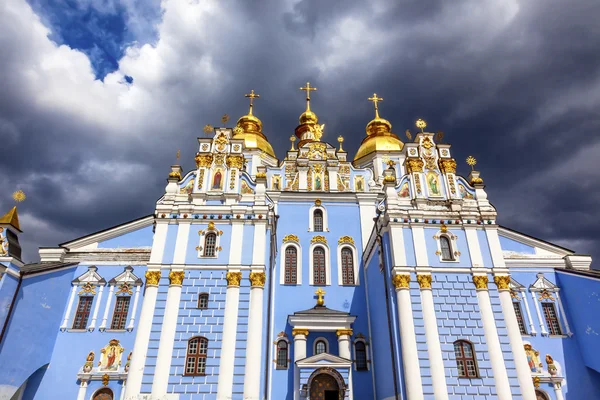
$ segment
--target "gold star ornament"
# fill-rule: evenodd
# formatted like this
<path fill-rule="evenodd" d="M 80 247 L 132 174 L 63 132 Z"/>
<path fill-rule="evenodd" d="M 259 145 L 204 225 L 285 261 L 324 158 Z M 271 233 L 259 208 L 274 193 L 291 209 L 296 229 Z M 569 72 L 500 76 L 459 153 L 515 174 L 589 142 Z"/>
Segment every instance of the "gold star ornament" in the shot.
<path fill-rule="evenodd" d="M 418 119 L 415 124 L 417 128 L 418 128 L 422 131 L 420 132 L 424 132 L 424 128 L 427 126 L 426 122 L 422 119 Z"/>
<path fill-rule="evenodd" d="M 206 125 L 205 125 L 203 129 L 204 133 L 208 134 L 214 130 L 212 129 L 214 129 L 212 125 L 208 124 Z"/>
<path fill-rule="evenodd" d="M 17 190 L 12 194 L 13 200 L 19 203 L 24 201 L 26 198 L 26 197 L 25 193 L 21 190 Z"/>
<path fill-rule="evenodd" d="M 477 164 L 477 160 L 472 156 L 468 156 L 466 160 L 467 164 L 471 166 L 472 168 L 472 170 L 474 170 L 474 166 Z"/>

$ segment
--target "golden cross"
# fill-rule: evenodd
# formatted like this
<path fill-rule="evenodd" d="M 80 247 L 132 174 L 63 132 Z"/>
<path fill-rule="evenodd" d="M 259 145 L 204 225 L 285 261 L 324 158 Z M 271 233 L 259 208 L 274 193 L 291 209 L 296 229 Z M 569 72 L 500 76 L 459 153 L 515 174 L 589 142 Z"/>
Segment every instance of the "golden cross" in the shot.
<path fill-rule="evenodd" d="M 314 87 L 311 87 L 309 82 L 307 82 L 305 87 L 301 87 L 300 90 L 305 91 L 306 91 L 307 110 L 308 112 L 310 109 L 310 91 L 315 91 L 318 89 Z"/>
<path fill-rule="evenodd" d="M 252 114 L 253 106 L 253 100 L 256 98 L 260 98 L 260 95 L 254 93 L 254 90 L 251 90 L 251 93 L 247 94 L 244 96 L 250 98 L 250 104 L 249 115 L 254 115 Z"/>
<path fill-rule="evenodd" d="M 324 305 L 324 301 L 323 296 L 326 292 L 320 288 L 314 293 L 318 296 L 317 303 L 318 306 L 322 306 Z"/>
<path fill-rule="evenodd" d="M 374 92 L 373 97 L 368 98 L 368 100 L 373 102 L 374 103 L 375 111 L 375 117 L 378 118 L 379 118 L 378 107 L 378 102 L 383 101 L 383 98 L 377 97 L 376 92 L 375 94 Z"/>

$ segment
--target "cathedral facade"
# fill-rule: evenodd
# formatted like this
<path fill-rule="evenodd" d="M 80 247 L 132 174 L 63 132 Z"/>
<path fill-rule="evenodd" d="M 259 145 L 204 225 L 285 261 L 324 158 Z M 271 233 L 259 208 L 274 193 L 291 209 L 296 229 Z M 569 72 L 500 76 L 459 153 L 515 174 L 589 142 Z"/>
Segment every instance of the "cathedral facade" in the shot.
<path fill-rule="evenodd" d="M 249 93 L 250 109 L 233 128 L 213 128 L 209 137 L 199 137 L 194 169 L 184 174 L 181 165 L 172 165 L 164 195 L 156 203 L 154 214 L 49 248 L 39 248 L 40 262 L 26 265 L 21 261 L 20 228 L 16 207 L 0 218 L 0 399 L 149 400 L 367 400 L 474 400 L 478 399 L 575 400 L 600 398 L 600 275 L 589 268 L 592 258 L 499 225 L 478 170 L 460 177 L 450 144 L 441 143 L 442 136 L 427 132 L 424 120 L 417 121 L 418 132 L 410 134 L 406 143 L 393 133 L 391 123 L 379 115 L 379 97 L 372 95 L 376 117 L 366 125 L 366 134 L 356 155 L 349 159 L 340 135 L 335 146 L 324 140 L 325 127 L 310 107 L 311 85 L 304 86 L 307 103 L 283 160 L 277 158 L 253 109 L 257 94 Z"/>

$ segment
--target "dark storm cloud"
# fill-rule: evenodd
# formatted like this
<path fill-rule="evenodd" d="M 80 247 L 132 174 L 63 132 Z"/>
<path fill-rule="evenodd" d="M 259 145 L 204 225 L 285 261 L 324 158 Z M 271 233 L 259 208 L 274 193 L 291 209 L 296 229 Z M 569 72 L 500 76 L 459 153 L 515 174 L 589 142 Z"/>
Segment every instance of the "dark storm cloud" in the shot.
<path fill-rule="evenodd" d="M 401 138 L 419 116 L 427 120 L 430 131 L 443 130 L 464 175 L 469 171 L 462 161 L 470 154 L 477 156 L 491 202 L 497 207 L 501 224 L 582 252 L 595 254 L 600 230 L 597 226 L 600 175 L 594 150 L 600 148 L 598 108 L 600 104 L 600 30 L 595 19 L 600 13 L 600 5 L 592 0 L 571 1 L 485 2 L 403 1 L 397 2 L 305 1 L 284 3 L 274 1 L 261 3 L 203 2 L 208 18 L 186 21 L 189 13 L 167 8 L 161 24 L 146 29 L 158 31 L 156 51 L 125 56 L 121 63 L 122 73 L 135 79 L 129 91 L 111 97 L 96 113 L 101 114 L 126 97 L 134 109 L 110 111 L 100 119 L 85 113 L 98 100 L 74 91 L 85 107 L 67 106 L 60 108 L 37 100 L 40 95 L 17 79 L 4 81 L 0 103 L 0 133 L 5 151 L 0 161 L 4 171 L 2 209 L 10 207 L 10 193 L 21 186 L 30 196 L 21 207 L 27 246 L 49 246 L 152 212 L 177 149 L 181 147 L 185 170 L 191 168 L 196 140 L 206 122 L 217 126 L 223 112 L 231 115 L 230 127 L 248 108 L 243 94 L 254 88 L 261 94 L 255 113 L 263 120 L 264 130 L 278 155 L 282 158 L 304 105 L 300 85 L 309 80 L 318 87 L 312 106 L 326 126 L 325 139 L 333 143 L 339 134 L 345 135 L 344 147 L 353 155 L 364 136 L 364 127 L 374 114 L 367 99 L 374 91 L 386 99 L 380 108 Z M 0 50 L 18 60 L 0 63 L 0 74 L 9 77 L 38 62 L 34 45 L 31 49 L 18 40 L 0 40 Z M 27 29 L 16 25 L 8 34 L 16 37 Z M 36 251 L 26 248 L 28 260 L 34 260 Z M 156 9 L 140 14 L 161 15 Z M 147 68 L 139 67 L 145 55 Z"/>

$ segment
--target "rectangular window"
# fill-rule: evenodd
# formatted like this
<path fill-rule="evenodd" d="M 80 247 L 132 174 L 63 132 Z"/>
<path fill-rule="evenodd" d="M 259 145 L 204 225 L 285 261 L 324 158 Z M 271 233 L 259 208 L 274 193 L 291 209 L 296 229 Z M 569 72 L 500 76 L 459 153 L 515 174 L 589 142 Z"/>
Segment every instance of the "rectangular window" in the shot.
<path fill-rule="evenodd" d="M 73 323 L 72 329 L 87 329 L 87 324 L 93 301 L 93 296 L 80 296 L 79 301 Z"/>
<path fill-rule="evenodd" d="M 527 331 L 526 327 L 519 302 L 513 302 L 513 305 L 516 317 L 520 331 L 522 335 L 527 335 Z"/>
<path fill-rule="evenodd" d="M 130 297 L 126 296 L 119 296 L 118 295 L 113 314 L 112 324 L 110 329 L 121 330 L 125 329 L 126 321 L 128 314 L 129 307 L 130 301 Z"/>
<path fill-rule="evenodd" d="M 542 306 L 544 315 L 550 335 L 562 335 L 562 333 L 558 319 L 554 303 L 542 303 Z"/>

